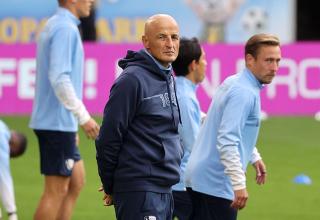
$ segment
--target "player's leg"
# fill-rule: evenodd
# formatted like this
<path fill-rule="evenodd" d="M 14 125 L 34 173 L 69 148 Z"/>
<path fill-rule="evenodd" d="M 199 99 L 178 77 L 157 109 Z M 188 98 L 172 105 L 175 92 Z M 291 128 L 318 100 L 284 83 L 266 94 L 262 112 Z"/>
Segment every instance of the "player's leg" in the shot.
<path fill-rule="evenodd" d="M 46 130 L 35 130 L 39 142 L 41 169 L 41 173 L 45 175 L 45 182 L 44 191 L 41 197 L 38 207 L 34 216 L 34 220 L 56 220 L 61 206 L 68 192 L 73 167 L 75 163 L 74 154 L 74 148 L 76 147 L 75 140 L 75 132 L 50 131 Z"/>
<path fill-rule="evenodd" d="M 81 156 L 79 150 L 80 149 L 76 146 L 79 144 L 79 140 L 78 135 L 76 135 L 70 144 L 69 147 L 68 155 L 75 161 L 75 163 L 72 170 L 71 179 L 69 185 L 68 192 L 59 210 L 58 217 L 57 215 L 57 220 L 67 220 L 71 219 L 72 213 L 74 206 L 82 188 L 83 188 L 85 181 L 85 170 L 83 161 L 81 160 Z"/>
<path fill-rule="evenodd" d="M 57 220 L 67 220 L 71 219 L 72 212 L 78 197 L 82 188 L 83 188 L 85 181 L 85 173 L 84 164 L 82 160 L 78 160 L 75 164 L 72 172 L 71 179 L 69 183 L 69 189 L 67 194 L 59 210 Z"/>
<path fill-rule="evenodd" d="M 56 220 L 57 215 L 63 201 L 68 191 L 68 186 L 70 181 L 70 177 L 62 176 L 45 176 L 45 182 L 44 191 L 42 195 L 34 216 L 34 220 Z"/>

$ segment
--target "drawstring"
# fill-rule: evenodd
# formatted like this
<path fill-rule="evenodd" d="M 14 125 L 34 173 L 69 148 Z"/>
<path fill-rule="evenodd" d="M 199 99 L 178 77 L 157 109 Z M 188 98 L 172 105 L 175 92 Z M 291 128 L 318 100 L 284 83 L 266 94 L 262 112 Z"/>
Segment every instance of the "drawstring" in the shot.
<path fill-rule="evenodd" d="M 166 82 L 168 93 L 170 106 L 171 110 L 171 114 L 173 119 L 174 126 L 176 126 L 174 114 L 173 109 L 172 103 L 171 92 L 170 85 L 169 85 L 171 77 L 173 76 L 171 75 L 173 74 L 169 73 L 169 77 L 168 78 L 167 76 Z M 168 79 L 169 78 L 169 81 Z"/>
<path fill-rule="evenodd" d="M 177 96 L 176 91 L 176 83 L 173 76 L 171 74 L 172 79 L 173 78 L 174 91 L 177 107 L 178 107 L 179 119 L 180 124 L 182 124 L 181 116 L 180 111 L 180 106 L 179 105 Z"/>
<path fill-rule="evenodd" d="M 175 118 L 172 104 L 173 101 L 172 98 L 170 86 L 171 80 L 172 80 L 173 87 L 174 91 L 174 94 L 178 110 L 179 117 L 179 121 L 182 125 L 181 115 L 180 114 L 180 109 L 176 93 L 176 87 L 174 78 L 171 72 L 169 74 L 169 82 L 167 79 L 166 81 L 168 92 L 168 94 L 170 102 L 171 114 L 174 122 L 174 126 L 176 126 Z"/>

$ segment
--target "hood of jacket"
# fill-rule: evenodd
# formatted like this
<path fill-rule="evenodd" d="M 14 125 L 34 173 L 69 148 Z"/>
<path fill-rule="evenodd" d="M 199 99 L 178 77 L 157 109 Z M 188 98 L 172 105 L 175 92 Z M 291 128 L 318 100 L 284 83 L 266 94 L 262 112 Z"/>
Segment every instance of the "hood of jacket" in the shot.
<path fill-rule="evenodd" d="M 159 68 L 152 58 L 143 50 L 137 51 L 128 50 L 127 55 L 122 59 L 118 62 L 118 64 L 123 70 L 130 66 L 134 65 L 135 66 L 140 66 L 154 74 L 166 80 L 167 80 L 168 76 L 160 69 Z M 154 64 L 155 65 L 150 65 L 150 63 Z"/>

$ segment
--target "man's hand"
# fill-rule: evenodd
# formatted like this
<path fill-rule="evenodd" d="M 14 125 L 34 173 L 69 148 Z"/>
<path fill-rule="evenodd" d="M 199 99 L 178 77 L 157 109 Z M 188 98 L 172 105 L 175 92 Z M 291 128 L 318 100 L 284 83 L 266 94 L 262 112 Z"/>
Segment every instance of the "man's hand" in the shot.
<path fill-rule="evenodd" d="M 265 183 L 266 181 L 267 172 L 266 171 L 266 167 L 263 161 L 261 160 L 257 160 L 259 161 L 256 161 L 253 165 L 256 171 L 256 180 L 257 184 L 259 184 L 260 185 Z"/>
<path fill-rule="evenodd" d="M 94 140 L 98 136 L 100 127 L 99 126 L 93 118 L 90 118 L 90 120 L 84 124 L 82 125 L 81 126 L 85 133 L 87 137 Z"/>
<path fill-rule="evenodd" d="M 246 205 L 246 203 L 248 199 L 248 193 L 246 189 L 246 188 L 239 190 L 235 190 L 234 193 L 235 197 L 233 203 L 232 201 L 231 207 L 237 209 L 241 209 L 245 207 Z"/>
<path fill-rule="evenodd" d="M 102 186 L 98 189 L 99 192 L 103 192 L 104 193 L 103 200 L 104 201 L 103 204 L 105 206 L 109 206 L 113 205 L 113 199 L 111 195 L 105 193 Z"/>
<path fill-rule="evenodd" d="M 8 213 L 8 220 L 18 220 L 18 217 L 16 213 Z"/>

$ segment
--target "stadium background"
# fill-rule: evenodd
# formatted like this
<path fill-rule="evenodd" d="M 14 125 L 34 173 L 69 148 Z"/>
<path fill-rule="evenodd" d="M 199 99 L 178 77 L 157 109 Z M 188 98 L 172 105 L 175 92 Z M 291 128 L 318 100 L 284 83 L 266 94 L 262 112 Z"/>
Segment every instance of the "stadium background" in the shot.
<path fill-rule="evenodd" d="M 269 220 L 320 219 L 320 213 L 317 206 L 320 201 L 318 194 L 320 186 L 319 161 L 320 146 L 318 136 L 320 125 L 313 117 L 320 109 L 320 51 L 319 16 L 316 12 L 318 1 L 272 0 L 234 0 L 236 7 L 227 11 L 227 3 L 232 0 L 118 0 L 98 0 L 96 6 L 96 14 L 97 42 L 85 42 L 86 65 L 84 95 L 86 105 L 99 121 L 112 83 L 120 72 L 116 64 L 118 59 L 122 57 L 127 49 L 141 49 L 140 39 L 145 19 L 155 13 L 167 13 L 175 17 L 181 27 L 181 35 L 189 37 L 196 36 L 201 39 L 206 50 L 208 61 L 207 79 L 201 85 L 198 92 L 203 110 L 207 109 L 216 87 L 225 77 L 237 71 L 243 65 L 242 54 L 242 44 L 251 34 L 259 32 L 268 32 L 278 34 L 283 44 L 283 58 L 279 72 L 273 83 L 265 88 L 262 95 L 262 108 L 270 117 L 263 123 L 258 142 L 258 146 L 268 167 L 269 175 L 268 183 L 262 187 L 254 185 L 252 168 L 248 170 L 249 206 L 239 213 L 239 220 Z M 28 122 L 32 104 L 35 63 L 35 42 L 39 31 L 47 18 L 55 11 L 56 0 L 12 0 L 1 3 L 0 12 L 0 116 L 10 127 L 26 132 L 30 141 L 26 156 L 12 161 L 11 167 L 14 178 L 17 204 L 20 219 L 27 220 L 31 219 L 41 192 L 43 179 L 39 174 L 39 159 L 37 143 L 34 135 L 28 127 Z M 87 174 L 87 183 L 81 195 L 75 210 L 73 219 L 114 219 L 113 208 L 102 207 L 102 195 L 96 191 L 100 184 L 96 167 L 94 143 L 86 139 L 81 130 L 80 148 L 85 162 Z M 312 180 L 312 184 L 295 184 L 292 179 L 298 174 L 307 174 Z"/>

